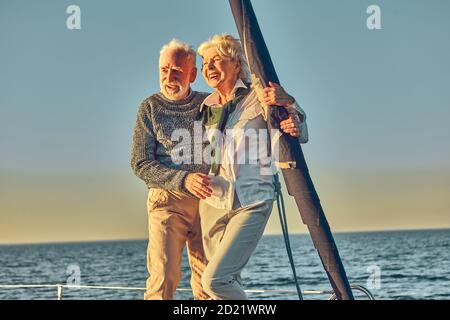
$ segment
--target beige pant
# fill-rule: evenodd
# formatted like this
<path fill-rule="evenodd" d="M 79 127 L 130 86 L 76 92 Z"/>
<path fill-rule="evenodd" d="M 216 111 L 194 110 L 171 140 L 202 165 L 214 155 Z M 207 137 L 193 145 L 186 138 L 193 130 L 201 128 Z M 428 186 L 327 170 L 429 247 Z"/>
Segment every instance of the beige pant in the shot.
<path fill-rule="evenodd" d="M 150 276 L 147 280 L 147 289 L 144 295 L 145 300 L 173 300 L 175 292 L 181 277 L 181 263 L 183 250 L 186 243 L 192 273 L 191 278 L 191 283 L 194 299 L 210 299 L 208 295 L 202 290 L 201 277 L 207 263 L 202 246 L 202 240 L 198 210 L 198 200 L 177 192 L 153 188 L 149 190 L 148 203 L 149 240 L 147 252 L 147 265 Z"/>
<path fill-rule="evenodd" d="M 273 201 L 269 200 L 253 205 L 245 207 L 234 206 L 235 210 L 229 211 L 215 208 L 201 201 L 199 207 L 202 227 L 203 241 L 206 257 L 209 262 L 203 273 L 202 280 L 202 284 L 205 291 L 215 300 L 243 300 L 248 298 L 241 285 L 241 270 L 244 268 L 262 236 L 273 206 Z"/>

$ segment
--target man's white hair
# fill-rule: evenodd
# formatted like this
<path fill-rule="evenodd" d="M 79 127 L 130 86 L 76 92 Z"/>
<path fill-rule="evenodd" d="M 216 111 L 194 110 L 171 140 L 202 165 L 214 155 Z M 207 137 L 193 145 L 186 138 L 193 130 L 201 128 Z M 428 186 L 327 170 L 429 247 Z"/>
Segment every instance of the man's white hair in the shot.
<path fill-rule="evenodd" d="M 163 45 L 160 51 L 160 61 L 162 56 L 165 52 L 166 51 L 170 49 L 173 50 L 185 52 L 189 57 L 195 66 L 196 62 L 196 53 L 194 49 L 192 47 L 187 44 L 182 42 L 177 39 L 173 39 L 168 43 L 164 45 Z"/>
<path fill-rule="evenodd" d="M 198 50 L 198 54 L 203 58 L 206 51 L 212 47 L 216 48 L 220 56 L 230 58 L 234 60 L 239 60 L 241 68 L 240 72 L 239 77 L 242 81 L 249 83 L 251 82 L 250 70 L 241 45 L 240 41 L 236 39 L 232 36 L 226 33 L 221 35 L 215 35 L 205 42 L 201 44 Z"/>

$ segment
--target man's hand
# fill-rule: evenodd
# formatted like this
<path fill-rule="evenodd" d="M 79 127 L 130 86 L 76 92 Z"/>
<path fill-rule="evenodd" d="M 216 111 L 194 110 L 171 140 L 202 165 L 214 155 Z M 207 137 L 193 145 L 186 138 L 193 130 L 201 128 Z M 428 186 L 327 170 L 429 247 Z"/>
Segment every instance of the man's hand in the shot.
<path fill-rule="evenodd" d="M 280 122 L 280 129 L 285 133 L 289 134 L 294 137 L 299 137 L 300 135 L 300 129 L 299 131 L 300 124 L 300 120 L 297 115 L 290 114 L 288 119 L 284 120 Z"/>
<path fill-rule="evenodd" d="M 271 106 L 278 106 L 285 107 L 290 105 L 294 103 L 295 99 L 291 96 L 279 85 L 275 83 L 269 82 L 269 87 L 264 88 L 264 98 L 262 102 L 264 105 Z"/>
<path fill-rule="evenodd" d="M 186 177 L 184 181 L 185 187 L 189 191 L 194 195 L 203 200 L 211 196 L 213 190 L 210 188 L 211 182 L 210 176 L 200 173 L 189 173 Z"/>

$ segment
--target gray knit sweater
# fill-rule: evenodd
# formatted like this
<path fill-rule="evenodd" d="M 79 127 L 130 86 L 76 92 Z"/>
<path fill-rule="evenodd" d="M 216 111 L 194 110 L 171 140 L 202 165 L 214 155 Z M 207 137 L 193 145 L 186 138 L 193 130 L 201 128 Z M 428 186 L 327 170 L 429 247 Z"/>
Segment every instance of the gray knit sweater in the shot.
<path fill-rule="evenodd" d="M 190 195 L 184 186 L 184 179 L 189 172 L 198 172 L 207 173 L 210 165 L 194 163 L 194 143 L 199 143 L 198 139 L 194 139 L 194 121 L 198 120 L 199 112 L 199 107 L 208 94 L 192 91 L 186 99 L 178 101 L 167 100 L 161 93 L 154 94 L 143 101 L 139 108 L 133 136 L 131 160 L 131 166 L 136 175 L 145 182 L 148 188 L 159 188 L 183 192 Z M 180 144 L 188 143 L 187 148 L 192 151 L 192 162 L 177 164 L 172 161 L 171 153 L 174 147 L 180 148 Z M 172 141 L 171 137 L 174 129 L 186 129 L 190 134 L 192 139 L 185 141 Z M 201 142 L 203 151 L 206 142 Z"/>

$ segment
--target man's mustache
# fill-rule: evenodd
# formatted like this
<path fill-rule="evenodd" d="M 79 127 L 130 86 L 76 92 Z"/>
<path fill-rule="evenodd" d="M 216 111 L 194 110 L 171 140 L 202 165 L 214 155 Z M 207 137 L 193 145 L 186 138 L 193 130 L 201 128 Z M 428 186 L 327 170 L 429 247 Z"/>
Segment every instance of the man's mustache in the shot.
<path fill-rule="evenodd" d="M 182 87 L 182 84 L 178 82 L 167 82 L 169 83 L 165 83 L 164 85 L 169 86 L 175 86 Z"/>

